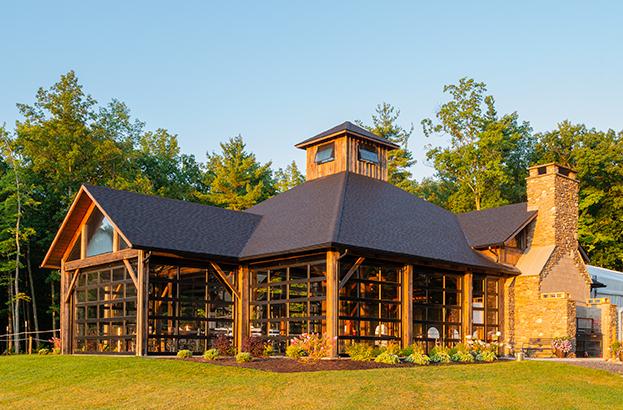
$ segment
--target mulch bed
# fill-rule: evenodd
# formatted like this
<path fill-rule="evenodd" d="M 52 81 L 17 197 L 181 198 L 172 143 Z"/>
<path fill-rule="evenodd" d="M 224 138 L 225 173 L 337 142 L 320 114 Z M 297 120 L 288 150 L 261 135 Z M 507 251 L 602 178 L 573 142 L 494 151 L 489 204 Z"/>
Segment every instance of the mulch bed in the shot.
<path fill-rule="evenodd" d="M 245 363 L 237 363 L 233 357 L 226 357 L 211 361 L 206 360 L 200 357 L 194 357 L 186 360 L 207 363 L 224 366 L 247 368 L 271 372 L 282 373 L 309 372 L 341 370 L 366 370 L 384 368 L 393 368 L 418 367 L 418 365 L 407 363 L 401 363 L 393 365 L 389 364 L 377 363 L 373 361 L 367 362 L 357 361 L 353 361 L 349 359 L 336 359 L 322 360 L 307 363 L 281 357 L 267 358 L 254 358 L 253 361 Z M 429 366 L 456 366 L 485 365 L 489 363 L 478 362 L 466 364 L 460 363 L 438 364 L 432 364 Z"/>
<path fill-rule="evenodd" d="M 208 361 L 202 358 L 192 358 L 187 360 L 202 362 L 218 365 L 253 369 L 272 372 L 283 373 L 306 372 L 341 370 L 363 370 L 385 368 L 410 367 L 417 366 L 409 363 L 402 363 L 394 365 L 370 362 L 353 361 L 349 359 L 321 360 L 314 362 L 307 363 L 285 358 L 254 358 L 253 361 L 245 363 L 237 363 L 234 358 L 227 357 L 218 359 L 213 361 Z"/>

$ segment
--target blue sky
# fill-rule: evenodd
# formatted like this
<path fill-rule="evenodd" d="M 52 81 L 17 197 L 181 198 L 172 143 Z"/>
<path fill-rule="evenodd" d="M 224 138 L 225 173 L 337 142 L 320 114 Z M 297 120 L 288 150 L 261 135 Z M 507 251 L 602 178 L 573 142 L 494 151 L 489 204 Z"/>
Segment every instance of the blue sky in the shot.
<path fill-rule="evenodd" d="M 402 125 L 416 125 L 410 144 L 419 162 L 413 170 L 418 179 L 433 172 L 424 162 L 424 145 L 442 142 L 424 138 L 419 122 L 433 115 L 445 98 L 441 87 L 466 75 L 487 83 L 501 113 L 517 111 L 522 119 L 530 121 L 536 131 L 551 129 L 565 118 L 599 128 L 623 129 L 623 7 L 621 2 L 338 2 L 241 2 L 129 2 L 43 2 L 15 1 L 0 7 L 0 122 L 12 126 L 18 117 L 15 102 L 32 103 L 37 87 L 52 85 L 62 73 L 75 69 L 87 92 L 103 104 L 114 97 L 127 103 L 134 116 L 146 122 L 149 129 L 164 127 L 179 135 L 182 150 L 204 160 L 206 151 L 217 150 L 219 142 L 240 133 L 261 161 L 272 160 L 276 166 L 283 166 L 293 159 L 303 166 L 304 155 L 293 144 L 346 120 L 368 120 L 376 105 L 384 100 L 401 108 Z"/>

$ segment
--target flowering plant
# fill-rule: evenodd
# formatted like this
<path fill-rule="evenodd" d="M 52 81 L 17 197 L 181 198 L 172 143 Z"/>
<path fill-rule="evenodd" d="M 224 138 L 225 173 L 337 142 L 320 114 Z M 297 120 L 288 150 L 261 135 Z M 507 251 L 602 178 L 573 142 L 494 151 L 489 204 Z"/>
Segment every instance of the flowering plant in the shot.
<path fill-rule="evenodd" d="M 315 361 L 320 359 L 329 356 L 333 341 L 325 335 L 322 335 L 310 333 L 305 333 L 290 340 L 290 346 L 294 346 L 304 351 L 306 353 L 300 360 Z"/>
<path fill-rule="evenodd" d="M 573 344 L 571 338 L 567 336 L 563 337 L 557 337 L 552 340 L 552 348 L 553 348 L 555 352 L 559 352 L 565 355 L 569 353 L 573 350 Z"/>

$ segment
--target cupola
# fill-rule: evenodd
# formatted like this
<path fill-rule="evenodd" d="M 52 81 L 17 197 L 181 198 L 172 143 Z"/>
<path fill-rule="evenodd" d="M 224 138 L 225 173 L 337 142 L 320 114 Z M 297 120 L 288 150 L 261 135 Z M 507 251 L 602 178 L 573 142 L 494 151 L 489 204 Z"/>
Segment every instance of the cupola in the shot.
<path fill-rule="evenodd" d="M 297 148 L 306 149 L 306 177 L 308 181 L 321 177 L 346 171 L 351 172 L 386 181 L 388 177 L 387 160 L 389 151 L 399 148 L 399 146 L 384 138 L 378 136 L 348 121 L 314 136 L 296 145 Z"/>

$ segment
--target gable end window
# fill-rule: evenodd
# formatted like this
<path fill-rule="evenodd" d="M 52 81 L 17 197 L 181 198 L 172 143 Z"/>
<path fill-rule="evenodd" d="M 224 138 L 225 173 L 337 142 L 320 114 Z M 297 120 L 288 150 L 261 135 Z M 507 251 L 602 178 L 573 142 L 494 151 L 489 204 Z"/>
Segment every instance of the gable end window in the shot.
<path fill-rule="evenodd" d="M 334 143 L 331 143 L 318 147 L 315 157 L 315 164 L 321 164 L 326 163 L 334 160 Z"/>
<path fill-rule="evenodd" d="M 375 164 L 379 164 L 379 156 L 376 148 L 369 146 L 363 145 L 359 145 L 358 152 L 360 161 L 367 162 Z"/>

